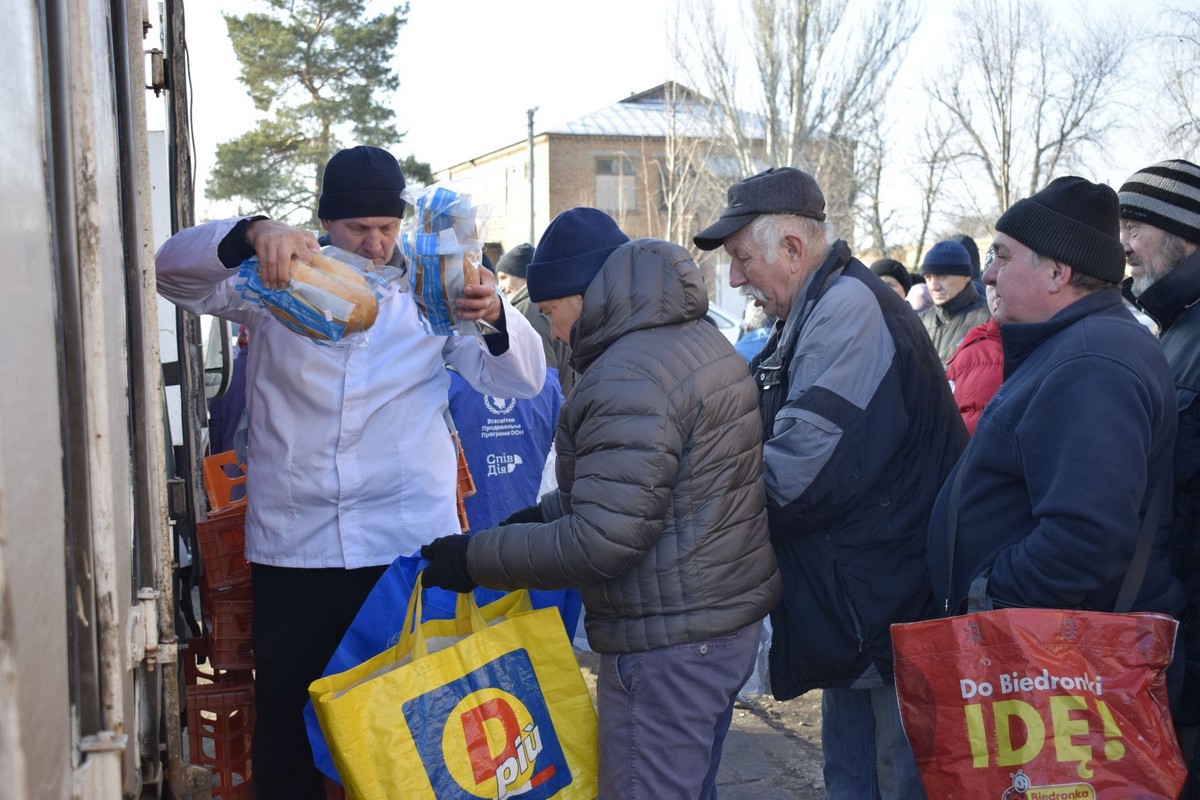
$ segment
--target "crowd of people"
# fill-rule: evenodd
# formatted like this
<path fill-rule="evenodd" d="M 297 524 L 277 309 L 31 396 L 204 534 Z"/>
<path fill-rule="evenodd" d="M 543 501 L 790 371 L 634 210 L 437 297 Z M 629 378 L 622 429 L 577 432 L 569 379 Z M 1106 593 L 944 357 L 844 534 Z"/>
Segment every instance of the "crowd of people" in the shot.
<path fill-rule="evenodd" d="M 593 208 L 559 213 L 538 241 L 513 247 L 456 301 L 460 317 L 485 323 L 479 336 L 430 337 L 402 280 L 385 291 L 372 333 L 359 348 L 316 348 L 236 293 L 238 265 L 256 255 L 265 284 L 284 287 L 291 258 L 303 260 L 320 245 L 313 234 L 258 215 L 207 223 L 175 234 L 156 256 L 163 296 L 197 313 L 214 313 L 248 326 L 250 342 L 245 374 L 249 427 L 246 552 L 253 568 L 256 676 L 255 791 L 259 798 L 324 798 L 323 778 L 313 766 L 301 716 L 308 692 L 379 574 L 396 556 L 421 551 L 427 585 L 453 589 L 579 589 L 589 646 L 601 655 L 598 691 L 600 797 L 711 798 L 737 694 L 754 671 L 763 619 L 770 617 L 770 688 L 778 700 L 821 689 L 825 785 L 830 799 L 925 797 L 898 711 L 889 625 L 986 608 L 1013 606 L 1112 610 L 1142 529 L 1154 531 L 1153 547 L 1132 610 L 1163 612 L 1184 623 L 1167 681 L 1180 738 L 1200 725 L 1199 575 L 1200 468 L 1200 166 L 1175 159 L 1141 169 L 1117 190 L 1076 176 L 1061 177 L 1003 211 L 983 260 L 970 236 L 949 237 L 929 248 L 916 275 L 892 258 L 865 265 L 828 229 L 822 187 L 802 169 L 773 168 L 730 185 L 725 210 L 690 243 L 729 256 L 729 280 L 760 313 L 760 337 L 740 353 L 704 318 L 710 291 L 686 246 L 654 239 L 630 239 L 611 217 Z M 538 465 L 552 440 L 553 489 L 539 495 L 529 479 L 505 518 L 491 512 L 463 536 L 455 512 L 455 463 L 445 418 L 456 398 L 480 395 L 525 402 L 540 436 L 519 443 Z M 328 243 L 401 271 L 407 266 L 396 244 L 405 208 L 401 167 L 379 147 L 337 152 L 326 168 L 317 211 Z M 1159 338 L 1129 312 L 1132 307 L 1155 320 Z M 456 413 L 458 432 L 476 423 Z M 1183 797 L 1200 797 L 1192 776 Z"/>

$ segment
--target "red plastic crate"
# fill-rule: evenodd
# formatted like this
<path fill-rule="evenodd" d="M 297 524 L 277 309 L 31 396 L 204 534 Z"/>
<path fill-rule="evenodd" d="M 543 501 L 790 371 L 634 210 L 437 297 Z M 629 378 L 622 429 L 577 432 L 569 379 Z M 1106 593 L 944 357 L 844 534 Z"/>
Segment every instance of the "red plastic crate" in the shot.
<path fill-rule="evenodd" d="M 229 513 L 246 506 L 245 487 L 246 477 L 244 465 L 238 464 L 235 450 L 206 456 L 203 460 L 202 471 L 209 508 L 209 516 L 213 517 Z M 236 490 L 242 495 L 236 499 L 232 498 Z"/>
<path fill-rule="evenodd" d="M 184 679 L 185 686 L 196 685 L 206 680 L 211 680 L 212 676 L 205 673 L 199 665 L 207 663 L 207 644 L 203 636 L 186 639 L 186 646 L 179 649 L 179 658 Z"/>
<path fill-rule="evenodd" d="M 457 453 L 457 473 L 456 500 L 457 512 L 461 531 L 466 532 L 471 529 L 465 505 L 464 499 L 475 495 L 477 490 L 457 433 L 452 432 L 451 436 Z"/>
<path fill-rule="evenodd" d="M 252 684 L 254 679 L 252 670 L 231 670 L 214 668 L 209 661 L 209 647 L 206 639 L 201 637 L 187 639 L 186 648 L 180 649 L 180 654 L 185 686 L 216 684 L 221 684 L 227 688 L 235 686 Z"/>
<path fill-rule="evenodd" d="M 189 752 L 191 764 L 209 767 L 212 771 L 212 800 L 250 800 L 253 796 L 251 763 L 254 720 L 254 701 L 252 684 L 229 687 L 219 684 L 188 685 L 186 692 Z"/>
<path fill-rule="evenodd" d="M 244 532 L 245 514 L 244 510 L 239 513 L 212 518 L 197 524 L 196 529 L 198 544 L 204 570 L 204 578 L 209 587 L 218 590 L 248 584 L 251 578 L 251 568 L 244 556 Z"/>
<path fill-rule="evenodd" d="M 253 602 L 248 586 L 224 591 L 202 591 L 202 597 L 206 596 L 205 617 L 209 633 L 208 646 L 209 662 L 215 670 L 248 670 L 253 668 L 252 628 Z"/>

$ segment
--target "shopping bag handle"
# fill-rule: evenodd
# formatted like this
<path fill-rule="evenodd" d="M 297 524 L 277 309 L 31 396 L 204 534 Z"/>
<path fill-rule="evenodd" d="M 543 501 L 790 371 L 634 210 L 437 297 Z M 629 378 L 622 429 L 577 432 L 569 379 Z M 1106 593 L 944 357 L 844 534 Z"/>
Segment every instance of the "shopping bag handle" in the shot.
<path fill-rule="evenodd" d="M 401 658 L 406 652 L 411 652 L 414 660 L 427 657 L 429 653 L 426 637 L 422 623 L 423 570 L 417 573 L 408 605 L 400 638 L 394 650 L 396 658 Z M 480 608 L 473 592 L 459 593 L 456 603 L 456 618 L 469 620 L 471 633 L 475 633 L 486 629 L 489 623 Z M 532 611 L 532 602 L 527 590 L 522 589 L 512 593 L 511 605 L 504 611 L 504 616 Z"/>
<path fill-rule="evenodd" d="M 399 640 L 394 649 L 395 658 L 399 659 L 414 646 L 418 636 L 421 645 L 427 656 L 427 647 L 424 642 L 424 637 L 420 630 L 420 622 L 422 615 L 422 597 L 423 591 L 422 582 L 423 570 L 417 573 L 409 599 Z"/>

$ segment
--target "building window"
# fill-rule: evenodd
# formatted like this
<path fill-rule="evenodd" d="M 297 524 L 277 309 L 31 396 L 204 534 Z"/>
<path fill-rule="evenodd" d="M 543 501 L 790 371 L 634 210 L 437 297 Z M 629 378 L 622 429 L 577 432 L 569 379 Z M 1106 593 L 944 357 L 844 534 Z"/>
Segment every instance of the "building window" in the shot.
<path fill-rule="evenodd" d="M 609 213 L 622 213 L 637 211 L 636 182 L 636 171 L 632 161 L 622 156 L 595 158 L 595 199 L 596 207 Z"/>

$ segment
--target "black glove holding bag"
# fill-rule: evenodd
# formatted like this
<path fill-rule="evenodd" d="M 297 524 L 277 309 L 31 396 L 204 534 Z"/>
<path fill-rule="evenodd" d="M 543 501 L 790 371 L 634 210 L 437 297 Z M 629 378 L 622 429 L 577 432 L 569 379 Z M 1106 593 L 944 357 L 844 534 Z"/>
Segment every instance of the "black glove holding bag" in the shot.
<path fill-rule="evenodd" d="M 420 556 L 430 562 L 422 572 L 422 582 L 424 587 L 437 587 L 461 593 L 471 592 L 479 585 L 471 577 L 467 568 L 467 553 L 470 537 L 462 534 L 455 534 L 439 538 L 421 547 Z"/>

